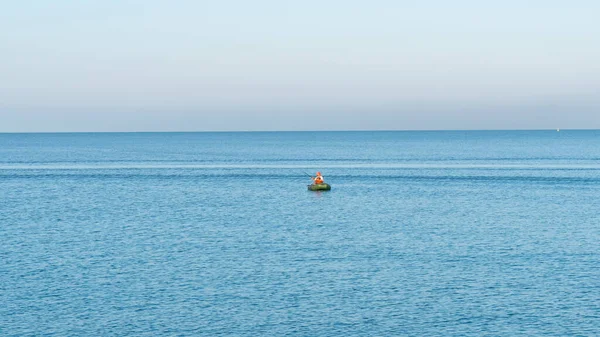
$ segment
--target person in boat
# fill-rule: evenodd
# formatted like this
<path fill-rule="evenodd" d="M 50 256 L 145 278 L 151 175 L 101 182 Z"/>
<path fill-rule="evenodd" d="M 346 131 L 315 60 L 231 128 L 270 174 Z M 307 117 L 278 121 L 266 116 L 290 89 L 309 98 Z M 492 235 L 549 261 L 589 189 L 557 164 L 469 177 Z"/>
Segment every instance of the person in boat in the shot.
<path fill-rule="evenodd" d="M 313 179 L 313 184 L 318 185 L 318 184 L 322 184 L 324 183 L 324 179 L 320 172 L 317 172 L 316 175 L 316 177 L 311 177 L 312 181 Z"/>

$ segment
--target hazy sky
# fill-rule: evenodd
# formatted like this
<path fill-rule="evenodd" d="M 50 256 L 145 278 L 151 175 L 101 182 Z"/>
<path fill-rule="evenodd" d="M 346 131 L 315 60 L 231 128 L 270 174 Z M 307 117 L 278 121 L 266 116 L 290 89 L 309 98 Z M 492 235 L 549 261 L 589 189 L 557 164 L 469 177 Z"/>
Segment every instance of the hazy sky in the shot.
<path fill-rule="evenodd" d="M 211 1 L 100 0 L 96 1 L 36 0 L 30 1 L 2 1 L 0 16 L 0 132 L 45 131 L 154 131 L 261 130 L 426 129 L 491 129 L 600 128 L 600 1 L 509 0 L 497 1 L 370 0 L 354 1 L 217 0 Z"/>

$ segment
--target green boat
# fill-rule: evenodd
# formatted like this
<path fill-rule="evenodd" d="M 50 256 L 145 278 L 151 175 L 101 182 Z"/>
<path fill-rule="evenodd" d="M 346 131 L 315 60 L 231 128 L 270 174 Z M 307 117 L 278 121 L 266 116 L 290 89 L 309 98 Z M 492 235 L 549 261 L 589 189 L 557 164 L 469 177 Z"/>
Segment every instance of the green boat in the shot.
<path fill-rule="evenodd" d="M 321 183 L 323 184 L 314 184 L 308 185 L 308 190 L 313 191 L 326 191 L 331 190 L 331 186 L 330 185 L 326 183 Z"/>

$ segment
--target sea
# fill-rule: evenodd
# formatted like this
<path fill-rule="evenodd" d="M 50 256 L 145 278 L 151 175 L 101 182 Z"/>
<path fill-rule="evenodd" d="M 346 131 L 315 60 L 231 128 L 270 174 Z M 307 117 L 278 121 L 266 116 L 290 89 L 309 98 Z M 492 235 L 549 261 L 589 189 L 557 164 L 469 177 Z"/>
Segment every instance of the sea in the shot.
<path fill-rule="evenodd" d="M 542 130 L 530 131 L 253 132 L 0 134 L 0 336 L 600 336 L 600 130 Z M 306 189 L 316 171 L 321 172 L 332 191 L 314 192 Z"/>

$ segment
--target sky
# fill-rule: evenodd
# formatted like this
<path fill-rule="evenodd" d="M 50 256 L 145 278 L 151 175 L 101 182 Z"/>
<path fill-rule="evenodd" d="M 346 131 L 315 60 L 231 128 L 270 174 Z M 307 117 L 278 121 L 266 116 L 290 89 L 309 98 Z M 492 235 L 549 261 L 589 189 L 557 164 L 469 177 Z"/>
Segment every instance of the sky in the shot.
<path fill-rule="evenodd" d="M 353 130 L 575 129 L 600 127 L 600 1 L 535 0 L 471 1 L 397 0 L 345 1 L 225 0 L 214 1 L 102 0 L 76 1 L 58 0 L 0 1 L 0 132 L 174 131 Z"/>

